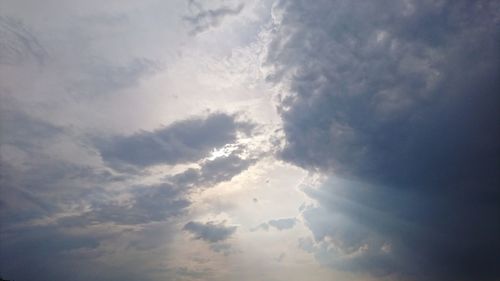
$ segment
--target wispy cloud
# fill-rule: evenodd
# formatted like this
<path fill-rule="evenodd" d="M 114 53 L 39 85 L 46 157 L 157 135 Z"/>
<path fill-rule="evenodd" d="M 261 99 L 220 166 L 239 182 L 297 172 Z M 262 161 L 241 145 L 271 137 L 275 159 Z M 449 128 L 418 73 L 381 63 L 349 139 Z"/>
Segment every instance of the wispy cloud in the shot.
<path fill-rule="evenodd" d="M 10 17 L 0 16 L 0 64 L 17 64 L 30 59 L 39 64 L 43 64 L 48 58 L 48 53 L 42 45 L 36 35 L 20 20 Z"/>

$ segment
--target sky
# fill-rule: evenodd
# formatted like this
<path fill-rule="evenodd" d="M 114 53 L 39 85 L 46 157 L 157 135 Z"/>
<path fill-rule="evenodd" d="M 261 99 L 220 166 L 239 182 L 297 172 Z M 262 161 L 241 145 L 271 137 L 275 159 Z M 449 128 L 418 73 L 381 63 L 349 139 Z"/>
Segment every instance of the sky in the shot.
<path fill-rule="evenodd" d="M 0 0 L 0 277 L 8 280 L 73 281 L 93 280 L 98 281 L 142 280 L 147 281 L 351 281 L 499 281 L 500 274 L 500 2 L 492 0 L 398 0 L 362 1 L 330 0 L 155 0 L 133 1 Z"/>

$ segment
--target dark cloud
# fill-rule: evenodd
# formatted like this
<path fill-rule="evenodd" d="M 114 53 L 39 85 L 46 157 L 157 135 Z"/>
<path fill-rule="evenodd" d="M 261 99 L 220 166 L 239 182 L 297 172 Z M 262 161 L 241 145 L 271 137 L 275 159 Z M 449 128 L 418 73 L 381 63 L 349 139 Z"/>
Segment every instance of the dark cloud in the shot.
<path fill-rule="evenodd" d="M 205 9 L 199 4 L 194 1 L 190 1 L 190 7 L 195 7 L 198 11 L 192 15 L 183 17 L 184 19 L 192 25 L 191 34 L 195 35 L 199 33 L 203 32 L 213 27 L 219 26 L 226 17 L 238 15 L 244 8 L 244 4 L 242 3 L 237 6 L 233 8 L 232 7 L 222 6 L 215 9 Z"/>
<path fill-rule="evenodd" d="M 68 129 L 51 124 L 24 113 L 7 108 L 7 103 L 2 105 L 0 126 L 3 133 L 0 138 L 1 151 L 0 168 L 0 222 L 4 227 L 38 218 L 47 217 L 61 211 L 60 205 L 77 202 L 93 191 L 99 190 L 98 186 L 104 183 L 112 183 L 124 180 L 126 177 L 117 174 L 103 167 L 94 167 L 87 164 L 77 164 L 53 157 L 47 153 L 47 148 L 55 144 L 63 144 L 67 141 L 71 141 L 68 135 Z"/>
<path fill-rule="evenodd" d="M 226 226 L 224 222 L 218 223 L 210 221 L 206 223 L 191 221 L 186 224 L 183 229 L 189 232 L 193 235 L 195 239 L 203 240 L 212 243 L 223 241 L 227 239 L 236 232 L 237 226 Z"/>
<path fill-rule="evenodd" d="M 335 194 L 326 184 L 322 196 L 311 194 L 322 206 L 309 210 L 305 216 L 319 244 L 332 239 L 343 245 L 345 253 L 359 253 L 358 259 L 342 260 L 342 268 L 368 272 L 417 276 L 429 280 L 496 280 L 500 275 L 494 261 L 500 259 L 500 244 L 496 238 L 500 233 L 500 172 L 500 131 L 498 126 L 500 97 L 499 75 L 500 48 L 498 22 L 499 1 L 389 1 L 367 2 L 321 1 L 312 5 L 306 1 L 279 1 L 274 8 L 274 22 L 266 62 L 274 69 L 269 81 L 286 84 L 289 94 L 281 98 L 280 112 L 286 137 L 281 157 L 304 168 L 368 183 L 368 190 L 349 190 L 350 200 L 357 204 L 336 205 L 338 200 L 330 200 Z M 370 250 L 382 247 L 384 239 L 393 240 L 394 263 Z M 344 219 L 356 221 L 345 225 L 345 232 L 334 227 L 338 219 L 337 208 L 343 208 Z M 321 256 L 336 256 L 317 248 Z M 408 225 L 416 227 L 418 231 L 404 230 Z M 393 220 L 405 222 L 393 225 Z M 383 213 L 370 213 L 372 209 Z"/>
<path fill-rule="evenodd" d="M 1 195 L 0 202 L 0 222 L 4 227 L 52 216 L 63 211 L 63 207 L 69 204 L 79 205 L 105 191 L 100 186 L 123 181 L 124 178 L 117 176 L 106 170 L 87 166 L 82 166 L 62 161 L 56 161 L 46 158 L 35 159 L 37 155 L 33 155 L 32 163 L 18 167 L 0 160 L 0 191 Z"/>
<path fill-rule="evenodd" d="M 306 207 L 303 213 L 305 223 L 312 231 L 314 240 L 306 239 L 301 239 L 298 244 L 305 250 L 314 254 L 321 263 L 338 269 L 356 272 L 367 272 L 373 275 L 387 277 L 391 275 L 396 275 L 396 279 L 405 279 L 411 274 L 419 280 L 426 277 L 421 272 L 430 250 L 437 250 L 443 246 L 430 238 L 441 235 L 434 232 L 429 225 L 419 224 L 408 219 L 414 216 L 420 216 L 422 211 L 419 207 L 426 208 L 423 203 L 405 192 L 381 187 L 375 188 L 357 183 L 339 180 L 330 182 L 318 190 L 312 188 L 305 192 L 319 203 L 318 207 Z M 423 254 L 424 246 L 428 252 Z"/>
<path fill-rule="evenodd" d="M 1 265 L 3 277 L 11 278 L 11 280 L 30 280 L 34 278 L 39 278 L 43 280 L 66 280 L 68 277 L 76 280 L 83 280 L 84 272 L 73 272 L 70 269 L 88 262 L 88 256 L 82 253 L 91 253 L 98 256 L 101 254 L 96 250 L 100 242 L 107 238 L 98 234 L 83 234 L 73 233 L 49 226 L 31 226 L 20 229 L 12 230 L 2 229 L 2 243 L 0 243 L 0 250 L 2 257 Z"/>
<path fill-rule="evenodd" d="M 102 192 L 101 185 L 123 181 L 129 177 L 118 174 L 105 167 L 97 167 L 87 164 L 78 164 L 52 156 L 47 152 L 47 148 L 56 144 L 64 144 L 75 140 L 70 138 L 68 130 L 63 127 L 54 125 L 24 113 L 10 109 L 6 105 L 2 105 L 0 123 L 2 132 L 7 132 L 0 137 L 1 152 L 0 167 L 0 210 L 0 222 L 4 227 L 34 219 L 51 216 L 61 211 L 61 205 L 70 204 L 77 204 L 92 193 Z"/>
<path fill-rule="evenodd" d="M 35 61 L 39 64 L 43 64 L 48 58 L 48 53 L 31 30 L 21 21 L 10 17 L 0 16 L 0 64 L 9 64 L 11 65 L 18 64 L 30 59 Z"/>
<path fill-rule="evenodd" d="M 255 162 L 254 158 L 241 158 L 240 151 L 233 151 L 230 155 L 203 161 L 198 168 L 192 168 L 178 174 L 165 177 L 162 184 L 148 185 L 131 185 L 127 181 L 134 178 L 134 174 L 121 174 L 107 168 L 67 162 L 61 159 L 54 159 L 45 153 L 46 146 L 57 141 L 74 141 L 63 137 L 68 135 L 65 128 L 53 126 L 41 120 L 32 118 L 27 115 L 4 110 L 2 121 L 3 128 L 13 132 L 2 137 L 2 153 L 10 152 L 28 156 L 29 159 L 20 158 L 20 163 L 0 162 L 2 168 L 0 172 L 1 194 L 1 222 L 4 227 L 46 217 L 50 217 L 65 210 L 61 206 L 76 205 L 86 205 L 92 208 L 82 213 L 64 217 L 58 220 L 58 224 L 65 226 L 84 226 L 110 222 L 123 225 L 143 224 L 166 220 L 182 213 L 191 203 L 185 198 L 193 188 L 213 186 L 221 182 L 230 180 Z M 206 119 L 192 120 L 194 124 L 187 122 L 180 122 L 159 133 L 178 147 L 183 145 L 185 150 L 192 149 L 199 149 L 208 154 L 212 148 L 233 141 L 239 130 L 247 130 L 247 124 L 241 124 L 233 120 L 232 116 L 215 114 Z M 117 185 L 122 187 L 116 191 L 107 191 L 104 187 L 109 185 Z M 113 199 L 125 195 L 129 200 L 119 202 Z M 137 146 L 136 149 L 150 149 Z M 200 139 L 209 143 L 204 145 Z M 212 133 L 220 136 L 211 137 Z M 176 154 L 179 158 L 185 156 Z"/>
<path fill-rule="evenodd" d="M 118 136 L 105 140 L 99 141 L 97 145 L 103 159 L 108 162 L 116 166 L 125 165 L 130 165 L 141 168 L 161 164 L 176 164 L 196 161 L 207 156 L 215 148 L 221 147 L 229 143 L 234 143 L 238 133 L 247 133 L 250 129 L 249 124 L 236 121 L 234 115 L 229 115 L 222 113 L 215 113 L 203 118 L 194 118 L 176 122 L 166 127 L 151 132 L 143 131 L 130 136 Z"/>
<path fill-rule="evenodd" d="M 0 245 L 2 277 L 11 280 L 74 280 L 79 281 L 90 280 L 108 280 L 113 281 L 124 280 L 132 276 L 135 279 L 157 280 L 155 274 L 151 274 L 152 271 L 158 272 L 156 265 L 149 264 L 140 256 L 144 255 L 154 259 L 160 259 L 165 258 L 165 239 L 173 235 L 168 227 L 156 225 L 145 226 L 141 230 L 121 229 L 115 230 L 110 226 L 103 228 L 86 226 L 81 228 L 48 225 L 46 226 L 30 226 L 8 230 L 2 229 L 2 241 Z M 120 262 L 120 271 L 112 263 Z M 128 241 L 134 241 L 133 245 L 126 247 Z M 146 243 L 155 243 L 154 248 Z M 102 260 L 109 261 L 104 264 Z"/>

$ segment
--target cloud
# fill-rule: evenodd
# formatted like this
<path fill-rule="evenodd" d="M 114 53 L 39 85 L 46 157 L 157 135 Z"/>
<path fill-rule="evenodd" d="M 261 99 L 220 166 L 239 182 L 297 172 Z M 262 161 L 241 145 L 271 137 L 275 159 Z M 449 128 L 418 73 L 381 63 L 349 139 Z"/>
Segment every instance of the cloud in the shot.
<path fill-rule="evenodd" d="M 332 243 L 341 249 L 346 245 L 352 250 L 343 249 L 345 255 L 359 251 L 359 258 L 342 260 L 342 269 L 399 275 L 404 276 L 418 276 L 427 280 L 495 280 L 500 274 L 494 263 L 500 256 L 500 244 L 495 237 L 500 231 L 500 196 L 499 192 L 500 134 L 497 125 L 500 115 L 495 105 L 500 104 L 499 70 L 498 13 L 499 4 L 495 1 L 470 2 L 466 1 L 394 1 L 370 2 L 321 1 L 312 5 L 305 1 L 279 1 L 273 8 L 273 25 L 271 29 L 266 62 L 271 71 L 268 79 L 286 89 L 279 107 L 286 139 L 279 157 L 306 169 L 366 184 L 369 188 L 346 191 L 355 205 L 337 205 L 335 189 L 328 182 L 322 186 L 322 193 L 310 193 L 321 205 L 305 213 L 305 218 L 319 243 Z M 381 249 L 386 240 L 395 241 L 391 246 L 395 260 L 391 263 L 383 256 L 373 254 L 372 249 Z M 370 211 L 382 211 L 380 218 L 390 218 L 391 223 L 374 224 L 380 217 L 370 215 Z M 405 230 L 406 224 L 392 224 L 393 220 L 415 225 L 419 231 L 411 233 Z M 317 255 L 335 257 L 335 253 L 321 250 L 319 246 Z M 344 224 L 347 232 L 334 228 L 338 218 Z M 341 219 L 337 212 L 344 207 Z M 369 262 L 360 258 L 370 256 Z M 393 195 L 398 194 L 405 204 Z M 350 226 L 349 220 L 357 221 Z"/>
<path fill-rule="evenodd" d="M 115 281 L 121 273 L 114 271 L 111 265 L 95 265 L 96 260 L 103 257 L 111 261 L 118 261 L 117 253 L 133 254 L 164 248 L 165 238 L 174 234 L 168 229 L 159 234 L 158 227 L 167 228 L 178 219 L 182 219 L 191 203 L 189 193 L 197 188 L 207 188 L 232 178 L 245 170 L 257 160 L 247 155 L 245 146 L 237 145 L 227 154 L 211 160 L 206 159 L 198 163 L 199 167 L 161 178 L 158 184 L 138 184 L 136 180 L 142 181 L 142 176 L 116 171 L 99 162 L 70 161 L 70 157 L 57 157 L 49 149 L 54 146 L 67 148 L 70 142 L 77 148 L 89 153 L 88 147 L 80 147 L 82 140 L 73 138 L 71 128 L 56 126 L 18 111 L 10 110 L 5 105 L 2 109 L 2 128 L 11 133 L 1 137 L 0 200 L 2 255 L 13 257 L 2 264 L 5 274 L 20 279 L 28 279 L 37 274 L 55 280 L 75 279 L 82 280 L 89 276 Z M 208 157 L 214 148 L 195 143 L 207 140 L 213 145 L 223 145 L 234 140 L 238 134 L 248 134 L 252 126 L 248 123 L 240 123 L 234 120 L 234 116 L 216 114 L 203 119 L 195 120 L 193 124 L 178 122 L 191 125 L 186 128 L 171 126 L 167 134 L 173 140 L 182 138 L 193 147 L 203 150 L 199 157 Z M 212 250 L 227 255 L 235 251 L 227 244 L 222 242 L 235 231 L 236 227 L 210 223 L 206 226 L 215 228 L 208 232 L 212 240 L 223 239 L 210 245 Z M 102 274 L 74 276 L 64 268 L 82 268 L 98 266 Z M 149 269 L 150 260 L 131 267 L 130 271 Z M 211 134 L 220 132 L 222 136 L 211 138 Z M 33 270 L 21 270 L 28 263 Z M 30 253 L 22 256 L 18 253 Z"/>
<path fill-rule="evenodd" d="M 9 132 L 2 135 L 0 139 L 2 145 L 10 145 L 15 146 L 27 152 L 38 152 L 43 145 L 47 142 L 53 142 L 65 132 L 64 128 L 38 119 L 30 115 L 18 110 L 14 110 L 15 106 L 11 101 L 6 98 L 3 105 L 0 108 L 0 114 L 1 118 L 0 123 L 3 132 Z"/>
<path fill-rule="evenodd" d="M 184 17 L 185 20 L 191 24 L 192 28 L 190 33 L 194 35 L 201 33 L 211 28 L 219 26 L 226 17 L 238 15 L 242 11 L 244 7 L 244 3 L 241 3 L 237 6 L 233 8 L 225 6 L 222 6 L 215 9 L 205 9 L 199 4 L 194 1 L 190 1 L 190 6 L 194 6 L 199 10 L 192 15 Z"/>
<path fill-rule="evenodd" d="M 2 12 L 13 17 L 0 17 L 1 116 L 0 121 L 0 249 L 2 277 L 17 280 L 113 280 L 140 279 L 145 280 L 186 279 L 180 272 L 169 271 L 170 257 L 178 254 L 170 243 L 180 232 L 174 225 L 189 220 L 187 211 L 192 204 L 190 194 L 231 179 L 257 161 L 239 141 L 253 130 L 252 123 L 239 121 L 236 115 L 216 113 L 188 119 L 184 116 L 219 104 L 194 101 L 199 93 L 199 83 L 190 84 L 182 69 L 165 71 L 162 81 L 148 81 L 149 77 L 164 70 L 163 63 L 187 69 L 191 67 L 180 54 L 186 50 L 198 52 L 178 32 L 184 7 L 175 1 L 158 5 L 153 1 L 98 5 L 92 1 L 64 7 L 65 13 L 59 13 L 50 5 L 40 5 L 36 0 L 22 3 L 12 2 L 2 6 Z M 209 10 L 195 15 L 204 18 L 197 22 L 198 26 L 214 27 L 241 7 Z M 119 135 L 124 125 L 138 130 L 160 119 L 173 123 L 166 127 L 129 136 Z M 212 250 L 224 254 L 235 252 L 222 240 L 209 245 Z M 210 157 L 215 148 L 222 148 L 227 144 L 239 148 L 218 158 Z M 197 167 L 182 172 L 183 166 L 145 172 L 144 168 L 163 164 Z M 177 108 L 158 119 L 159 111 L 151 109 L 153 102 L 157 108 Z M 127 113 L 132 106 L 136 117 L 130 119 Z M 235 108 L 231 100 L 225 108 Z M 182 266 L 175 257 L 173 264 Z M 209 276 L 208 272 L 200 271 L 203 276 Z"/>
<path fill-rule="evenodd" d="M 281 219 L 276 219 L 270 220 L 267 222 L 261 224 L 257 227 L 252 230 L 254 231 L 260 229 L 267 231 L 268 231 L 270 226 L 280 231 L 293 228 L 295 225 L 297 221 L 295 218 L 283 218 Z"/>
<path fill-rule="evenodd" d="M 409 273 L 415 274 L 414 278 L 420 279 L 424 277 L 421 271 L 426 254 L 421 253 L 435 247 L 441 247 L 438 242 L 433 240 L 437 235 L 427 226 L 418 224 L 408 219 L 412 216 L 418 216 L 421 211 L 418 206 L 424 204 L 402 191 L 381 187 L 375 188 L 358 183 L 344 180 L 330 180 L 320 189 L 305 189 L 306 193 L 319 203 L 317 207 L 310 206 L 305 208 L 302 215 L 306 224 L 312 231 L 313 239 L 305 238 L 299 240 L 300 247 L 309 252 L 313 253 L 320 263 L 342 270 L 365 273 L 387 278 L 392 275 L 397 279 L 407 280 Z M 429 206 L 420 206 L 424 208 Z"/>
<path fill-rule="evenodd" d="M 102 237 L 98 240 L 96 235 L 75 234 L 65 233 L 60 229 L 55 229 L 52 227 L 29 227 L 19 231 L 14 232 L 6 230 L 2 230 L 2 241 L 0 248 L 2 255 L 2 273 L 9 277 L 12 272 L 20 280 L 28 280 L 36 276 L 49 276 L 56 280 L 63 280 L 70 277 L 72 273 L 65 269 L 75 265 L 75 259 L 69 258 L 71 252 L 91 252 L 96 250 Z M 80 264 L 86 260 L 84 256 L 79 256 Z M 27 268 L 26 264 L 31 264 Z M 60 269 L 59 266 L 65 266 Z"/>
<path fill-rule="evenodd" d="M 69 216 L 65 216 L 57 220 L 58 225 L 66 227 L 93 225 L 105 223 L 111 223 L 121 225 L 130 225 L 145 224 L 156 222 L 167 221 L 182 215 L 191 204 L 188 198 L 191 191 L 196 188 L 206 188 L 214 186 L 221 182 L 228 181 L 248 168 L 255 161 L 250 159 L 242 159 L 232 153 L 231 155 L 202 163 L 199 169 L 192 168 L 180 173 L 163 178 L 163 183 L 150 185 L 139 185 L 125 186 L 118 192 L 105 192 L 102 188 L 91 191 L 85 191 L 84 196 L 78 194 L 78 189 L 69 191 L 68 196 L 70 200 L 75 200 L 77 196 L 91 207 L 88 211 Z M 78 167 L 67 167 L 63 171 L 58 172 L 88 183 L 84 177 L 93 177 L 99 185 L 116 180 L 123 181 L 125 178 L 115 178 L 111 175 L 107 176 L 101 175 L 89 168 L 85 171 Z M 54 183 L 48 182 L 47 179 L 38 177 L 39 185 L 53 188 Z M 16 213 L 20 214 L 19 206 L 14 206 L 20 203 L 18 195 L 15 204 L 7 202 L 6 205 L 12 205 L 9 209 L 17 209 Z M 54 207 L 54 206 L 41 197 L 37 204 Z M 117 201 L 112 198 L 126 195 L 129 199 L 124 201 Z M 16 189 L 5 194 L 15 193 Z M 36 211 L 39 216 L 45 213 Z"/>
<path fill-rule="evenodd" d="M 233 153 L 228 156 L 219 157 L 213 160 L 207 160 L 202 163 L 200 168 L 192 168 L 168 178 L 171 183 L 184 188 L 189 189 L 189 188 L 213 186 L 221 182 L 230 181 L 232 178 L 248 168 L 255 163 L 256 159 L 250 158 L 243 158 L 235 153 Z"/>
<path fill-rule="evenodd" d="M 39 64 L 43 64 L 48 57 L 48 53 L 33 33 L 22 21 L 9 17 L 0 16 L 0 64 L 7 64 L 12 65 L 21 63 L 28 59 L 33 60 Z"/>
<path fill-rule="evenodd" d="M 225 226 L 225 222 L 217 223 L 210 221 L 206 223 L 191 221 L 186 224 L 183 229 L 194 235 L 194 239 L 203 240 L 210 243 L 215 243 L 221 241 L 227 240 L 230 236 L 236 232 L 237 226 Z"/>
<path fill-rule="evenodd" d="M 165 247 L 165 237 L 173 236 L 170 230 L 165 233 L 141 233 L 155 228 L 162 223 L 168 227 L 169 223 L 184 212 L 190 203 L 182 193 L 167 185 L 139 186 L 130 184 L 130 177 L 118 178 L 97 168 L 71 164 L 63 161 L 41 157 L 38 153 L 31 153 L 31 160 L 19 166 L 14 163 L 5 163 L 3 152 L 0 173 L 0 220 L 2 225 L 0 249 L 2 260 L 2 275 L 17 280 L 29 280 L 38 278 L 54 280 L 86 280 L 90 277 L 96 280 L 119 280 L 123 272 L 114 270 L 114 265 L 98 263 L 101 258 L 114 262 L 122 261 L 123 255 L 136 260 L 124 270 L 131 275 L 142 275 L 150 279 L 148 272 L 149 261 L 144 261 L 134 255 L 138 252 L 147 252 L 150 258 L 162 258 L 164 254 L 151 252 Z M 142 241 L 132 248 L 124 248 L 127 244 L 138 240 Z M 145 249 L 144 242 L 155 243 L 154 249 Z M 73 268 L 80 268 L 76 273 Z"/>
<path fill-rule="evenodd" d="M 221 182 L 228 181 L 248 168 L 256 160 L 252 159 L 242 159 L 234 153 L 225 157 L 221 157 L 201 163 L 200 168 L 191 168 L 183 172 L 163 178 L 163 183 L 154 185 L 144 186 L 134 186 L 129 189 L 130 200 L 126 202 L 116 203 L 110 200 L 113 195 L 108 196 L 94 202 L 92 202 L 93 210 L 86 214 L 73 217 L 68 217 L 60 221 L 60 223 L 67 224 L 75 223 L 85 224 L 109 222 L 128 225 L 149 223 L 168 220 L 183 214 L 186 209 L 192 203 L 187 199 L 190 192 L 197 188 L 206 188 L 214 186 Z"/>
<path fill-rule="evenodd" d="M 282 230 L 289 229 L 294 227 L 296 223 L 296 219 L 294 218 L 286 218 L 282 219 L 277 219 L 271 220 L 267 223 L 271 226 L 281 231 Z"/>
<path fill-rule="evenodd" d="M 73 216 L 68 216 L 58 220 L 58 224 L 64 226 L 83 226 L 104 223 L 112 223 L 122 225 L 148 224 L 149 223 L 169 220 L 182 214 L 191 203 L 180 190 L 168 184 L 161 184 L 149 186 L 135 186 L 131 188 L 129 194 L 130 200 L 125 202 L 115 202 L 110 198 L 114 194 L 108 194 L 101 199 L 93 200 L 89 200 L 93 210 Z"/>
<path fill-rule="evenodd" d="M 150 132 L 144 131 L 128 136 L 117 136 L 104 140 L 98 141 L 97 146 L 103 159 L 109 163 L 118 166 L 124 166 L 129 165 L 141 168 L 161 164 L 171 164 L 169 165 L 192 162 L 199 160 L 207 156 L 215 148 L 224 146 L 226 144 L 235 142 L 238 133 L 247 133 L 250 127 L 248 123 L 239 122 L 235 120 L 235 116 L 222 113 L 213 113 L 205 118 L 199 117 L 176 122 L 166 127 Z"/>
<path fill-rule="evenodd" d="M 234 253 L 236 253 L 239 251 L 235 251 L 230 244 L 221 242 L 216 242 L 218 243 L 214 243 L 210 244 L 210 249 L 214 251 L 215 252 L 223 254 L 225 256 L 227 256 Z"/>

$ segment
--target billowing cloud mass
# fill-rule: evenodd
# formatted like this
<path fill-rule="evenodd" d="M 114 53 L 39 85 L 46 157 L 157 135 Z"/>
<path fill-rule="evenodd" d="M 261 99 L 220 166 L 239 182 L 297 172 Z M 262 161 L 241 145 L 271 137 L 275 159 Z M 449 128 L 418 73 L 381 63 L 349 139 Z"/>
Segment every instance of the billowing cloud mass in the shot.
<path fill-rule="evenodd" d="M 397 274 L 422 280 L 495 280 L 500 273 L 494 263 L 500 259 L 500 244 L 496 238 L 500 230 L 499 166 L 500 162 L 499 95 L 499 3 L 495 1 L 383 1 L 371 2 L 321 1 L 313 5 L 306 1 L 280 1 L 273 7 L 274 23 L 266 61 L 273 70 L 269 80 L 284 86 L 289 94 L 282 96 L 280 110 L 286 139 L 281 154 L 282 158 L 307 169 L 349 179 L 356 184 L 367 185 L 362 189 L 351 187 L 352 183 L 327 181 L 319 191 L 307 191 L 320 204 L 304 212 L 305 219 L 315 236 L 313 251 L 319 259 L 335 267 L 378 274 Z"/>

